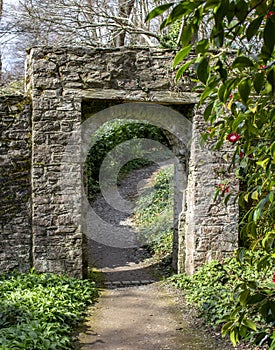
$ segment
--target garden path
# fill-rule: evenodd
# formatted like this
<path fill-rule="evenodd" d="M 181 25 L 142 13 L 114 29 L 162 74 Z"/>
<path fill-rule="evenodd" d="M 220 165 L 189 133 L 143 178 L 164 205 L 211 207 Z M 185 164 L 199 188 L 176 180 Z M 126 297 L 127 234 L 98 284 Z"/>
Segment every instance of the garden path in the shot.
<path fill-rule="evenodd" d="M 82 331 L 79 336 L 79 349 L 84 350 L 96 349 L 97 350 L 169 350 L 226 350 L 233 349 L 229 344 L 224 341 L 218 339 L 213 333 L 209 333 L 200 326 L 199 328 L 192 312 L 180 299 L 175 292 L 169 291 L 159 282 L 148 285 L 115 289 L 104 290 L 98 303 L 89 309 L 89 314 Z"/>
<path fill-rule="evenodd" d="M 90 253 L 91 263 L 104 278 L 103 288 L 98 302 L 90 307 L 84 324 L 79 331 L 77 346 L 79 350 L 198 350 L 229 350 L 233 349 L 230 343 L 220 339 L 219 335 L 209 331 L 195 315 L 194 311 L 185 303 L 181 293 L 166 286 L 163 282 L 159 281 L 163 267 L 161 264 L 148 264 L 148 254 L 144 247 L 124 248 L 110 247 L 94 241 L 90 241 Z M 155 165 L 134 172 L 121 182 L 121 190 L 124 196 L 134 199 L 141 187 L 150 184 L 156 170 Z M 107 205 L 103 198 L 99 195 L 93 204 L 94 208 L 105 220 L 109 220 L 112 224 L 117 225 L 124 223 L 130 230 L 134 230 L 130 214 L 120 213 Z M 245 349 L 241 347 L 237 349 Z"/>

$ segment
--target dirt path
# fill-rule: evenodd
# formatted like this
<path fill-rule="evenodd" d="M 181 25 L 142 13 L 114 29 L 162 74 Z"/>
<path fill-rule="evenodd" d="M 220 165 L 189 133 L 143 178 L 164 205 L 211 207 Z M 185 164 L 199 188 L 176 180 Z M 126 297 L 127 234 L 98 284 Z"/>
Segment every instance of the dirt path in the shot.
<path fill-rule="evenodd" d="M 182 350 L 227 350 L 234 349 L 231 345 L 205 329 L 201 322 L 197 320 L 192 311 L 185 303 L 181 295 L 177 294 L 175 290 L 170 290 L 161 282 L 156 281 L 160 278 L 161 265 L 150 265 L 147 260 L 148 254 L 144 248 L 139 246 L 132 248 L 121 248 L 109 246 L 90 240 L 90 261 L 104 277 L 104 287 L 98 302 L 89 309 L 89 313 L 84 325 L 81 329 L 78 338 L 77 350 L 84 350 Z M 104 219 L 110 221 L 115 226 L 123 225 L 133 230 L 130 217 L 124 213 L 120 213 L 106 204 L 103 198 L 98 197 L 94 203 L 94 208 Z M 140 184 L 145 178 L 149 179 L 157 169 L 154 167 L 135 172 L 122 183 L 122 190 L 125 198 L 135 196 Z"/>
<path fill-rule="evenodd" d="M 151 256 L 140 242 L 136 241 L 133 247 L 127 248 L 127 237 L 136 236 L 136 229 L 131 220 L 132 214 L 119 211 L 106 202 L 103 196 L 98 195 L 92 204 L 94 210 L 105 222 L 109 224 L 99 229 L 101 233 L 94 236 L 101 236 L 112 237 L 114 238 L 109 240 L 109 246 L 103 243 L 104 240 L 89 239 L 89 263 L 104 275 L 105 287 L 131 286 L 150 283 L 161 277 L 151 273 L 159 269 L 158 265 L 152 266 L 145 261 Z M 152 179 L 158 168 L 157 164 L 145 168 L 133 171 L 122 181 L 119 187 L 119 191 L 125 199 L 134 205 L 135 201 L 141 188 L 147 185 Z M 115 239 L 117 231 L 124 231 L 125 243 L 124 247 L 118 247 L 111 243 L 116 243 Z M 162 168 L 170 164 L 170 161 L 161 163 Z"/>
<path fill-rule="evenodd" d="M 85 323 L 84 332 L 80 334 L 79 349 L 84 350 L 92 349 L 105 350 L 162 350 L 166 349 L 175 350 L 224 350 L 233 348 L 227 343 L 211 336 L 208 332 L 198 328 L 196 322 L 192 322 L 190 315 L 190 311 L 186 306 L 179 302 L 173 292 L 168 292 L 159 282 L 150 285 L 144 286 L 110 290 L 105 290 L 98 303 L 90 309 L 90 316 Z"/>

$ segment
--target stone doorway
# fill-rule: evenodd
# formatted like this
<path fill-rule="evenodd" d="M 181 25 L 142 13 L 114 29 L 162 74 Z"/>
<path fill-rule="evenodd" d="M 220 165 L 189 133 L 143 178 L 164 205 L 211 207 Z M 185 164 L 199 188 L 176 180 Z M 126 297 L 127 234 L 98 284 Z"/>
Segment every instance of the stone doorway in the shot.
<path fill-rule="evenodd" d="M 138 142 L 138 148 L 143 147 L 142 157 L 147 158 L 156 164 L 161 164 L 169 159 L 174 165 L 174 181 L 172 185 L 174 194 L 174 203 L 173 207 L 174 216 L 173 223 L 174 231 L 172 263 L 174 270 L 180 271 L 184 265 L 184 238 L 179 236 L 179 219 L 185 214 L 182 206 L 185 200 L 184 196 L 186 192 L 188 164 L 192 134 L 192 125 L 191 121 L 194 105 L 176 105 L 165 106 L 152 103 L 146 104 L 141 102 L 127 103 L 120 101 L 86 100 L 82 106 L 82 117 L 84 121 L 85 139 L 92 139 L 95 130 L 106 123 L 116 119 L 135 122 L 146 122 L 163 130 L 170 148 L 163 145 L 156 154 L 156 141 L 148 139 L 134 139 L 127 141 L 126 148 L 120 150 L 120 163 L 112 170 L 117 175 L 122 166 L 135 157 L 136 149 L 131 155 L 131 148 L 135 149 Z M 136 233 L 127 227 L 119 225 L 115 216 L 121 217 L 122 212 L 127 212 L 132 203 L 122 200 L 118 191 L 111 198 L 110 193 L 117 184 L 115 175 L 112 185 L 109 184 L 107 189 L 100 200 L 106 207 L 105 218 L 100 217 L 99 213 L 90 208 L 87 202 L 86 221 L 87 225 L 86 232 L 89 241 L 93 243 L 95 249 L 103 249 L 106 254 L 119 254 L 123 256 L 131 248 L 138 248 L 136 238 Z M 97 253 L 93 255 L 105 262 Z M 87 260 L 93 251 L 90 243 L 90 251 Z M 106 180 L 110 183 L 110 173 Z M 87 154 L 87 146 L 83 153 Z M 184 115 L 189 116 L 188 120 Z M 108 215 L 113 216 L 108 219 Z M 87 130 L 91 130 L 90 134 Z"/>
<path fill-rule="evenodd" d="M 175 203 L 178 224 L 174 226 L 179 233 L 175 236 L 174 262 L 177 261 L 177 270 L 193 273 L 198 266 L 211 259 L 221 259 L 237 247 L 238 241 L 237 226 L 238 208 L 233 202 L 229 202 L 227 208 L 220 203 L 214 203 L 212 199 L 216 188 L 220 180 L 217 170 L 223 165 L 222 155 L 210 155 L 207 149 L 200 146 L 199 133 L 205 129 L 201 111 L 194 108 L 194 104 L 199 100 L 197 94 L 193 93 L 191 77 L 187 76 L 180 84 L 175 84 L 172 68 L 173 53 L 168 50 L 141 48 L 102 49 L 37 47 L 30 50 L 27 65 L 26 78 L 27 104 L 31 106 L 31 113 L 25 116 L 31 119 L 30 138 L 31 153 L 30 186 L 30 202 L 29 220 L 26 227 L 29 239 L 28 260 L 37 270 L 68 274 L 72 276 L 83 277 L 87 274 L 86 240 L 88 207 L 82 179 L 83 165 L 89 146 L 90 136 L 104 120 L 131 116 L 153 122 L 157 121 L 159 126 L 181 141 L 175 143 L 175 153 L 180 160 L 175 181 L 178 187 Z M 106 115 L 106 109 L 99 109 L 94 125 L 89 125 L 83 122 L 83 114 L 86 106 L 93 102 L 111 102 L 112 106 Z M 8 246 L 16 245 L 20 250 L 13 227 L 9 232 Z M 185 108 L 185 113 L 179 113 L 176 108 Z M 181 124 L 182 120 L 188 120 L 183 130 Z M 10 256 L 5 253 L 5 262 Z M 9 254 L 15 260 L 14 254 Z"/>

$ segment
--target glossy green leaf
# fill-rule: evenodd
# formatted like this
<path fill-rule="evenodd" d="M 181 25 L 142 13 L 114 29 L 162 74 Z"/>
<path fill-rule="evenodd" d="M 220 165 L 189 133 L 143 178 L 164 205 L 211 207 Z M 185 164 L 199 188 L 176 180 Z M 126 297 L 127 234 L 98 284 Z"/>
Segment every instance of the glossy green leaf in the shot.
<path fill-rule="evenodd" d="M 266 256 L 263 256 L 257 263 L 257 268 L 259 271 L 266 267 L 267 265 L 268 267 L 268 262 L 270 258 L 267 254 Z"/>
<path fill-rule="evenodd" d="M 257 327 L 255 323 L 248 319 L 244 319 L 242 322 L 245 326 L 255 331 L 256 331 Z"/>
<path fill-rule="evenodd" d="M 240 303 L 242 306 L 246 306 L 247 302 L 247 298 L 249 297 L 250 293 L 251 292 L 248 289 L 244 290 L 244 291 L 240 293 L 239 297 Z"/>
<path fill-rule="evenodd" d="M 224 43 L 224 34 L 225 36 L 224 30 L 224 26 L 222 22 L 218 22 L 215 27 L 213 27 L 211 34 L 212 35 L 210 35 L 213 40 L 216 47 L 222 47 Z"/>
<path fill-rule="evenodd" d="M 177 71 L 175 78 L 176 82 L 178 82 L 180 78 L 181 78 L 183 74 L 190 66 L 194 61 L 194 60 L 195 59 L 191 60 L 188 61 L 180 67 Z"/>
<path fill-rule="evenodd" d="M 227 206 L 229 201 L 232 196 L 232 193 L 230 193 L 227 195 L 226 196 L 224 199 L 224 205 Z"/>
<path fill-rule="evenodd" d="M 224 103 L 226 102 L 225 94 L 226 90 L 226 86 L 227 85 L 223 84 L 219 87 L 218 94 L 219 100 Z"/>
<path fill-rule="evenodd" d="M 209 62 L 207 58 L 203 57 L 199 63 L 197 69 L 197 75 L 199 80 L 205 84 L 206 84 L 209 74 Z"/>
<path fill-rule="evenodd" d="M 238 331 L 235 329 L 233 329 L 230 333 L 230 341 L 232 342 L 233 346 L 236 346 L 239 340 L 239 338 Z"/>
<path fill-rule="evenodd" d="M 209 118 L 212 112 L 214 104 L 214 102 L 213 102 L 209 104 L 208 104 L 206 108 L 205 107 L 204 116 L 204 120 L 207 121 L 208 121 Z"/>
<path fill-rule="evenodd" d="M 164 4 L 159 6 L 155 8 L 151 11 L 149 13 L 145 19 L 145 23 L 147 21 L 149 21 L 156 17 L 160 15 L 172 6 L 174 5 L 174 2 L 166 4 Z"/>
<path fill-rule="evenodd" d="M 264 37 L 264 43 L 267 50 L 270 55 L 273 53 L 275 42 L 275 34 L 274 36 L 275 30 L 275 23 L 271 20 L 267 20 L 264 30 L 263 39 Z"/>
<path fill-rule="evenodd" d="M 257 222 L 258 220 L 261 216 L 261 211 L 259 208 L 255 210 L 253 214 L 253 218 L 254 222 Z"/>
<path fill-rule="evenodd" d="M 245 56 L 240 56 L 238 57 L 237 57 L 234 61 L 232 65 L 233 68 L 239 68 L 254 67 L 254 65 L 253 61 L 249 58 Z"/>
<path fill-rule="evenodd" d="M 235 120 L 234 121 L 232 125 L 232 130 L 236 130 L 241 123 L 245 120 L 246 120 L 247 116 L 244 114 L 239 114 Z"/>
<path fill-rule="evenodd" d="M 210 87 L 207 86 L 204 90 L 200 97 L 200 103 L 203 103 L 205 100 L 213 91 Z M 212 105 L 213 107 L 213 104 Z"/>
<path fill-rule="evenodd" d="M 201 40 L 197 43 L 195 51 L 196 51 L 196 54 L 203 53 L 204 53 L 208 50 L 209 46 L 209 41 L 208 39 L 205 39 Z"/>
<path fill-rule="evenodd" d="M 227 79 L 228 73 L 227 75 L 227 71 L 224 67 L 223 63 L 219 60 L 218 61 L 216 65 L 217 69 L 217 70 L 219 73 L 222 80 L 223 81 L 225 81 Z"/>
<path fill-rule="evenodd" d="M 252 0 L 251 1 L 251 6 L 256 9 L 256 13 L 263 16 L 267 14 L 267 6 L 266 1 Z"/>
<path fill-rule="evenodd" d="M 188 45 L 190 46 L 185 47 L 179 51 L 176 55 L 174 59 L 173 66 L 174 69 L 178 64 L 184 60 L 184 59 L 190 52 L 192 48 L 192 45 Z"/>
<path fill-rule="evenodd" d="M 254 88 L 257 93 L 260 93 L 264 86 L 265 82 L 265 77 L 263 72 L 259 72 L 255 74 L 255 79 L 254 77 L 253 84 Z"/>
<path fill-rule="evenodd" d="M 217 23 L 223 21 L 228 11 L 229 4 L 229 0 L 222 0 L 224 1 L 220 1 L 219 6 L 218 5 L 214 11 L 214 16 L 215 20 Z"/>
<path fill-rule="evenodd" d="M 206 10 L 212 8 L 218 7 L 219 3 L 220 5 L 220 0 L 207 0 L 205 5 L 204 7 Z"/>
<path fill-rule="evenodd" d="M 247 304 L 251 305 L 256 304 L 260 302 L 265 299 L 265 295 L 259 293 L 255 293 L 257 294 L 252 295 L 247 298 Z"/>
<path fill-rule="evenodd" d="M 258 32 L 259 30 L 259 28 L 263 20 L 263 16 L 258 16 L 260 17 L 255 18 L 249 25 L 246 31 L 246 37 L 249 42 Z"/>
<path fill-rule="evenodd" d="M 270 149 L 270 154 L 273 159 L 274 163 L 275 161 L 275 141 L 271 144 Z"/>
<path fill-rule="evenodd" d="M 223 337 L 231 330 L 234 323 L 234 321 L 230 321 L 226 323 L 225 323 L 222 328 L 222 335 Z"/>
<path fill-rule="evenodd" d="M 248 10 L 249 10 L 247 2 L 244 0 L 239 0 L 236 5 L 236 11 L 235 13 L 237 17 L 241 22 L 245 20 L 245 19 L 248 14 Z"/>
<path fill-rule="evenodd" d="M 251 199 L 256 200 L 260 199 L 259 198 L 259 194 L 258 191 L 253 191 L 251 194 Z"/>
<path fill-rule="evenodd" d="M 266 158 L 263 160 L 257 161 L 256 164 L 257 164 L 263 168 L 265 171 L 270 160 L 270 158 L 268 157 Z"/>
<path fill-rule="evenodd" d="M 197 6 L 193 3 L 187 4 L 183 2 L 180 2 L 179 4 L 172 9 L 171 13 L 168 18 L 168 22 L 171 23 L 173 23 L 180 18 L 185 14 L 195 9 L 196 7 Z"/>
<path fill-rule="evenodd" d="M 235 15 L 235 2 L 233 1 L 232 0 L 229 4 L 228 9 L 227 7 L 226 17 L 228 21 L 229 24 L 233 19 Z"/>
<path fill-rule="evenodd" d="M 247 251 L 243 248 L 239 248 L 237 251 L 237 255 L 236 258 L 237 256 L 237 261 L 241 263 L 242 263 L 243 260 L 245 256 L 245 251 Z"/>
<path fill-rule="evenodd" d="M 238 86 L 238 90 L 241 98 L 244 104 L 246 104 L 248 100 L 250 94 L 251 88 L 251 84 L 250 79 L 245 79 L 241 81 Z"/>
<path fill-rule="evenodd" d="M 270 191 L 269 195 L 268 195 L 270 203 L 273 203 L 275 194 L 275 191 L 273 190 L 271 191 Z"/>
<path fill-rule="evenodd" d="M 267 75 L 267 80 L 270 84 L 272 87 L 272 92 L 275 92 L 275 67 L 273 67 L 269 72 Z"/>
<path fill-rule="evenodd" d="M 183 47 L 188 45 L 191 40 L 193 33 L 192 25 L 190 24 L 186 25 L 185 25 L 181 34 L 180 40 L 181 44 Z"/>

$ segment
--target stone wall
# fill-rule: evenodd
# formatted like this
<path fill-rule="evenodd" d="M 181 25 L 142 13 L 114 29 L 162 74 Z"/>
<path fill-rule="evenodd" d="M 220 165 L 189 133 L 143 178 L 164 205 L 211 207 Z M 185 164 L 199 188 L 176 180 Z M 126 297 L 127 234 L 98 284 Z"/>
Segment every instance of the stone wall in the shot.
<path fill-rule="evenodd" d="M 31 188 L 30 184 L 31 144 L 31 107 L 28 102 L 23 97 L 13 96 L 0 98 L 0 128 L 1 132 L 0 139 L 0 182 L 1 186 L 0 193 L 0 271 L 7 271 L 14 269 L 21 271 L 27 271 L 31 266 L 31 251 L 32 247 L 31 236 Z"/>
<path fill-rule="evenodd" d="M 234 174 L 232 170 L 228 170 L 229 166 L 225 160 L 225 156 L 230 150 L 224 149 L 220 152 L 210 152 L 207 146 L 201 144 L 199 136 L 200 132 L 205 132 L 205 124 L 202 117 L 202 110 L 196 110 L 193 117 L 193 140 L 190 151 L 190 157 L 188 167 L 188 182 L 186 194 L 186 205 L 181 216 L 180 232 L 179 237 L 184 239 L 185 266 L 179 267 L 180 270 L 185 270 L 187 274 L 193 274 L 197 267 L 208 261 L 215 259 L 220 260 L 228 255 L 238 247 L 238 206 L 231 198 L 225 207 L 224 201 L 224 197 L 220 194 L 214 202 L 215 193 L 219 184 L 226 180 L 230 183 L 230 191 L 234 192 L 238 190 L 238 184 L 234 178 Z"/>
<path fill-rule="evenodd" d="M 87 265 L 86 247 L 87 235 L 87 202 L 83 185 L 83 169 L 86 149 L 83 145 L 91 135 L 83 129 L 87 105 L 91 115 L 96 115 L 90 127 L 96 130 L 103 122 L 114 118 L 131 116 L 137 119 L 142 118 L 141 102 L 150 103 L 144 105 L 144 119 L 155 122 L 158 118 L 157 108 L 152 108 L 152 102 L 178 110 L 186 118 L 192 121 L 192 143 L 188 145 L 184 140 L 185 126 L 163 118 L 157 124 L 178 138 L 174 150 L 180 160 L 176 173 L 174 263 L 179 271 L 193 272 L 203 262 L 213 258 L 220 258 L 226 255 L 236 247 L 237 237 L 236 225 L 237 219 L 237 209 L 232 203 L 226 208 L 213 203 L 212 198 L 219 180 L 215 171 L 222 161 L 217 157 L 209 158 L 194 137 L 204 128 L 200 112 L 195 110 L 194 106 L 198 99 L 197 94 L 193 93 L 190 76 L 184 78 L 180 84 L 175 84 L 174 78 L 175 74 L 171 68 L 173 52 L 166 50 L 143 48 L 98 49 L 37 47 L 30 50 L 28 57 L 26 77 L 26 86 L 27 94 L 32 102 L 32 170 L 31 174 L 32 194 L 32 238 L 25 241 L 26 250 L 32 254 L 27 257 L 34 267 L 40 271 L 65 272 L 72 276 L 85 277 Z M 108 106 L 113 106 L 105 116 L 103 109 Z M 24 215 L 26 223 L 30 224 L 29 215 Z M 138 109 L 129 103 L 135 102 Z M 139 110 L 140 115 L 135 115 L 135 110 Z M 118 114 L 125 110 L 125 116 Z M 5 242 L 12 242 L 11 238 Z"/>

